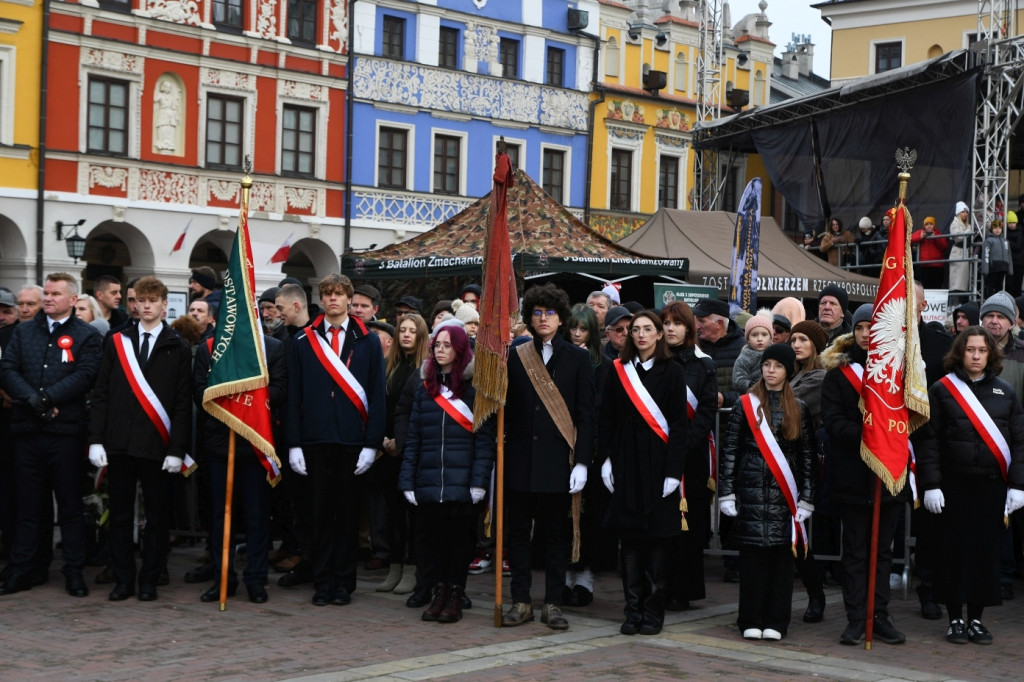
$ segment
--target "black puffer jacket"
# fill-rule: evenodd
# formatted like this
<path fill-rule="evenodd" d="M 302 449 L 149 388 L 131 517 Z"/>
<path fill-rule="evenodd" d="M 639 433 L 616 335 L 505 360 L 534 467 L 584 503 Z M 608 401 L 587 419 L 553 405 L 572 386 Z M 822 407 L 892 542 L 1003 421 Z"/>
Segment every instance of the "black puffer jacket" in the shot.
<path fill-rule="evenodd" d="M 734 495 L 738 511 L 729 540 L 741 546 L 768 547 L 790 546 L 792 540 L 792 515 L 785 498 L 754 438 L 741 405 L 737 403 L 730 419 L 724 443 L 719 490 L 722 499 Z M 794 475 L 799 496 L 797 501 L 812 504 L 814 492 L 816 459 L 813 448 L 813 432 L 807 408 L 801 401 L 797 401 L 801 412 L 801 437 L 795 441 L 780 440 L 779 444 Z M 778 392 L 769 392 L 768 400 L 771 405 L 771 424 L 773 433 L 777 433 L 783 421 Z"/>
<path fill-rule="evenodd" d="M 88 427 L 85 395 L 93 389 L 102 356 L 102 337 L 93 326 L 77 318 L 74 313 L 51 334 L 49 327 L 49 321 L 45 313 L 41 311 L 32 319 L 17 325 L 10 342 L 3 350 L 3 357 L 0 361 L 0 385 L 14 402 L 11 423 L 11 433 L 23 433 L 35 431 L 73 435 L 85 434 Z M 52 405 L 58 408 L 58 415 L 51 420 L 44 420 L 32 413 L 25 404 L 40 388 L 44 389 Z M 70 352 L 73 361 L 63 362 L 60 341 L 64 337 L 71 339 Z"/>
<path fill-rule="evenodd" d="M 860 454 L 862 431 L 862 416 L 859 406 L 860 396 L 843 372 L 842 367 L 855 363 L 866 366 L 867 352 L 856 345 L 852 333 L 838 338 L 820 357 L 823 365 L 828 368 L 821 386 L 821 413 L 829 444 L 829 450 L 825 466 L 832 499 L 840 503 L 868 505 L 872 504 L 876 476 L 863 461 Z M 897 497 L 893 497 L 885 486 L 882 487 L 883 502 L 897 500 L 910 500 L 910 488 L 906 485 Z"/>
<path fill-rule="evenodd" d="M 714 431 L 717 408 L 717 398 L 718 388 L 715 362 L 696 346 L 682 347 L 672 347 L 674 360 L 683 366 L 686 386 L 696 395 L 698 407 L 687 431 L 687 443 L 684 472 L 687 498 L 689 504 L 705 503 L 710 494 L 710 488 L 701 482 L 710 482 L 709 444 L 707 434 Z"/>
<path fill-rule="evenodd" d="M 744 335 L 735 322 L 730 320 L 725 335 L 721 338 L 714 342 L 700 341 L 699 345 L 701 350 L 714 361 L 717 369 L 716 373 L 719 390 L 723 395 L 723 407 L 731 407 L 739 396 L 738 392 L 732 389 L 733 383 L 733 368 L 736 361 L 746 344 Z"/>
<path fill-rule="evenodd" d="M 924 491 L 942 487 L 943 480 L 962 475 L 1001 475 L 996 457 L 985 444 L 964 411 L 941 380 L 929 388 L 930 416 L 917 458 L 917 470 L 920 489 Z M 955 372 L 971 389 L 1010 447 L 1011 461 L 1007 476 L 1010 487 L 1024 489 L 1024 409 L 1010 385 L 987 372 L 980 380 L 973 382 L 958 367 Z"/>
<path fill-rule="evenodd" d="M 423 373 L 428 365 L 425 361 L 420 376 L 420 380 L 413 396 L 398 481 L 398 488 L 403 491 L 414 491 L 418 504 L 433 503 L 471 502 L 470 487 L 488 488 L 494 463 L 496 446 L 496 423 L 493 415 L 475 433 L 467 430 L 446 413 L 428 392 L 423 382 Z M 470 383 L 472 363 L 467 369 L 467 381 L 462 399 L 472 410 L 476 392 Z"/>

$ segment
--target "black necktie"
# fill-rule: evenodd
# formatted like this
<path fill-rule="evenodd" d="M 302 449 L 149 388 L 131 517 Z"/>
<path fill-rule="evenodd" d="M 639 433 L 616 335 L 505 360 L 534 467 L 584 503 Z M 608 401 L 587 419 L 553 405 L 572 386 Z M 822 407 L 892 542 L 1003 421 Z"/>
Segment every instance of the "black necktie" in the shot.
<path fill-rule="evenodd" d="M 144 365 L 147 362 L 150 348 L 150 332 L 143 332 L 143 340 L 139 352 L 139 358 L 140 364 Z"/>

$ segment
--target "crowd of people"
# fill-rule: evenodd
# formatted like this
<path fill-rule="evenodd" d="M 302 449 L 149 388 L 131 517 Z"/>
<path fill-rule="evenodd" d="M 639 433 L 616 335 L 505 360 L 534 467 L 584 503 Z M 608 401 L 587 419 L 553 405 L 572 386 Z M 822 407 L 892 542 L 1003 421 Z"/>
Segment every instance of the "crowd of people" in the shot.
<path fill-rule="evenodd" d="M 0 531 L 8 561 L 0 580 L 0 596 L 28 590 L 48 579 L 56 498 L 66 593 L 77 598 L 90 593 L 83 571 L 91 557 L 104 557 L 97 582 L 110 584 L 109 600 L 153 601 L 167 580 L 167 556 L 184 474 L 197 468 L 210 561 L 185 574 L 186 582 L 209 584 L 198 598 L 212 603 L 244 584 L 250 602 L 267 602 L 270 567 L 282 573 L 278 586 L 309 589 L 313 606 L 344 606 L 353 600 L 361 543 L 369 542 L 368 569 L 388 569 L 376 591 L 402 593 L 427 622 L 455 623 L 472 603 L 465 591 L 468 574 L 503 569 L 512 577 L 504 627 L 539 621 L 555 631 L 570 627 L 562 606 L 590 604 L 597 572 L 621 575 L 625 635 L 659 634 L 668 612 L 705 598 L 704 565 L 713 512 L 720 510 L 723 545 L 738 552 L 725 558 L 725 580 L 739 583 L 738 631 L 747 639 L 781 640 L 789 631 L 795 570 L 808 594 L 805 622 L 822 621 L 828 580 L 842 586 L 847 621 L 840 643 L 863 642 L 871 599 L 874 638 L 894 645 L 906 640 L 887 609 L 896 559 L 907 562 L 896 534 L 911 500 L 924 503 L 912 512 L 921 615 L 932 620 L 948 615 L 948 641 L 991 643 L 982 612 L 1010 597 L 1020 549 L 1013 514 L 1024 502 L 1024 345 L 1019 302 L 1003 289 L 953 312 L 948 330 L 919 324 L 931 400 L 932 420 L 913 435 L 908 461 L 916 472 L 916 485 L 882 497 L 874 595 L 867 594 L 874 475 L 860 457 L 860 393 L 872 325 L 871 303 L 851 310 L 846 290 L 833 284 L 820 291 L 813 320 L 802 302 L 790 297 L 754 314 L 731 315 L 729 303 L 712 297 L 653 310 L 621 298 L 612 284 L 573 305 L 567 293 L 550 283 L 526 289 L 509 353 L 504 434 L 493 416 L 474 427 L 473 358 L 483 291 L 473 283 L 427 313 L 418 297 L 402 297 L 388 316 L 376 289 L 335 273 L 319 281 L 315 305 L 299 281 L 289 278 L 259 295 L 281 485 L 271 489 L 253 447 L 240 438 L 233 475 L 243 523 L 223 528 L 229 430 L 202 410 L 220 301 L 217 274 L 204 267 L 192 272 L 189 312 L 167 324 L 168 287 L 151 275 L 127 283 L 122 301 L 121 282 L 104 276 L 86 297 L 74 276 L 58 272 L 15 293 L 0 288 L 0 378 L 5 471 L 0 490 Z M 505 556 L 496 556 L 489 526 L 498 438 L 504 443 Z M 85 477 L 105 485 L 110 519 L 99 536 L 82 503 Z M 232 545 L 223 587 L 220 549 L 225 532 L 245 533 L 246 565 L 239 577 Z M 136 555 L 137 492 L 140 487 L 145 517 Z M 924 311 L 924 285 L 917 282 L 914 303 Z M 533 590 L 532 569 L 543 569 L 544 585 Z M 832 241 L 842 240 L 842 222 L 835 220 Z"/>

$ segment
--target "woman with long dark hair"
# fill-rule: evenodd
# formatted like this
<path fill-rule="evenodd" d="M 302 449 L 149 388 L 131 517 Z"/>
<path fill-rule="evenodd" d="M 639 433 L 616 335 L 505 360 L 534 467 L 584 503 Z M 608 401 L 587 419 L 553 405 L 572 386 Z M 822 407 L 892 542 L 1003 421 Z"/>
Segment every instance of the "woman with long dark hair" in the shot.
<path fill-rule="evenodd" d="M 475 540 L 476 521 L 490 479 L 495 457 L 496 434 L 493 416 L 473 432 L 473 407 L 475 391 L 472 385 L 472 355 L 468 337 L 461 322 L 451 319 L 437 325 L 431 335 L 431 352 L 421 368 L 422 383 L 418 385 L 413 398 L 398 485 L 410 504 L 417 506 L 428 555 L 426 562 L 433 574 L 429 580 L 434 586 L 433 599 L 421 618 L 426 621 L 455 622 L 462 618 L 462 599 Z"/>
<path fill-rule="evenodd" d="M 786 635 L 790 621 L 793 584 L 793 557 L 807 537 L 804 523 L 813 513 L 814 461 L 811 421 L 806 406 L 795 397 L 787 379 L 794 374 L 795 354 L 788 344 L 774 344 L 764 351 L 762 358 L 762 379 L 734 405 L 724 445 L 719 489 L 721 510 L 724 515 L 736 517 L 730 537 L 740 548 L 740 593 L 737 623 L 744 639 L 779 640 Z"/>
<path fill-rule="evenodd" d="M 697 347 L 697 326 L 691 308 L 685 302 L 675 301 L 665 306 L 660 313 L 667 345 L 674 359 L 683 369 L 686 388 L 687 414 L 689 421 L 687 436 L 682 493 L 686 500 L 687 529 L 671 541 L 669 566 L 677 567 L 668 576 L 666 608 L 670 610 L 682 610 L 689 607 L 690 602 L 705 599 L 704 552 L 710 520 L 710 503 L 717 475 L 717 445 L 714 439 L 717 411 L 718 388 L 715 362 Z"/>
<path fill-rule="evenodd" d="M 626 618 L 619 631 L 623 634 L 657 635 L 663 627 L 669 550 L 672 539 L 682 532 L 682 502 L 679 489 L 684 470 L 687 436 L 685 378 L 682 368 L 674 362 L 665 340 L 662 321 L 655 311 L 645 310 L 634 315 L 622 350 L 606 382 L 600 413 L 600 440 L 608 456 L 602 467 L 602 479 L 612 495 L 606 525 L 619 533 Z"/>
<path fill-rule="evenodd" d="M 933 588 L 935 601 L 946 605 L 950 623 L 945 637 L 952 643 L 990 644 L 994 638 L 981 621 L 985 606 L 1001 605 L 1000 586 L 1001 551 L 1004 519 L 1024 504 L 1024 409 L 1011 386 L 997 377 L 1002 368 L 1002 353 L 989 332 L 982 326 L 970 326 L 957 336 L 943 363 L 949 373 L 929 388 L 930 417 L 917 459 L 918 481 L 927 510 L 938 515 L 939 529 Z"/>

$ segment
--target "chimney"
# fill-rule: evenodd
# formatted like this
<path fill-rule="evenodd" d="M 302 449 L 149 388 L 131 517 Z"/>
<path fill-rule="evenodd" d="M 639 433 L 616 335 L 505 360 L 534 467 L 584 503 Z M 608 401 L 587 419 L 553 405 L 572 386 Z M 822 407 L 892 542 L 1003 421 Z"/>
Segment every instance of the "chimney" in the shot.
<path fill-rule="evenodd" d="M 802 39 L 797 44 L 796 48 L 799 62 L 799 73 L 804 76 L 808 76 L 812 75 L 813 65 L 814 45 L 811 41 L 811 35 L 805 35 L 798 38 Z"/>
<path fill-rule="evenodd" d="M 792 43 L 789 43 L 782 55 L 781 60 L 782 76 L 792 80 L 798 80 L 800 74 L 799 63 L 799 59 Z"/>

